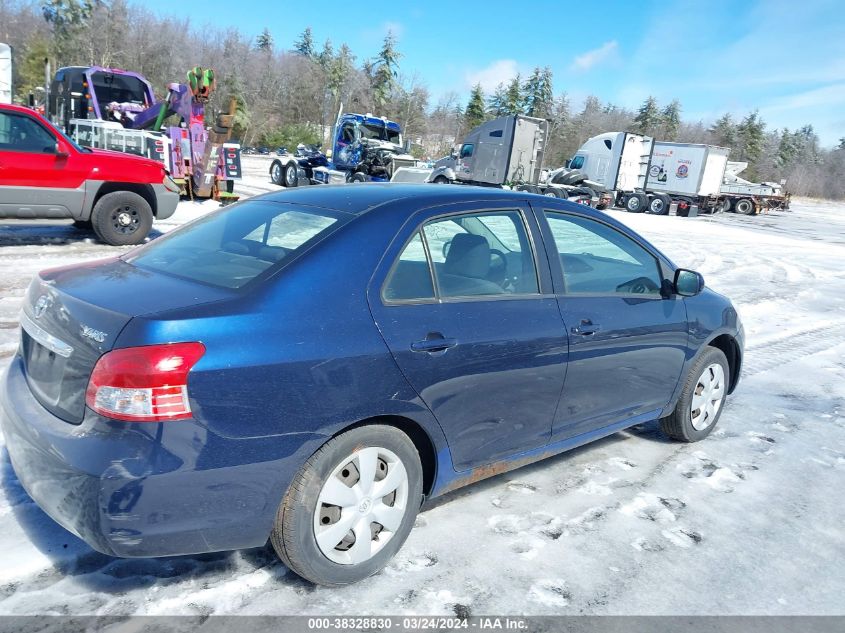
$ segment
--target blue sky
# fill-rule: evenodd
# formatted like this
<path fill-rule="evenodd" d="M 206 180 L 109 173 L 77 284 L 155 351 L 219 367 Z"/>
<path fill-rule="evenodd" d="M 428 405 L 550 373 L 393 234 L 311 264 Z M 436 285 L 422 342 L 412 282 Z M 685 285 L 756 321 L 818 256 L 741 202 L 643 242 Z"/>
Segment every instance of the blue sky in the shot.
<path fill-rule="evenodd" d="M 452 90 L 464 101 L 472 84 L 479 81 L 487 90 L 537 66 L 550 66 L 554 72 L 556 93 L 566 91 L 577 108 L 588 94 L 630 108 L 637 108 L 648 95 L 654 95 L 662 105 L 674 98 L 681 100 L 685 119 L 711 122 L 726 110 L 740 117 L 757 108 L 770 128 L 797 127 L 811 122 L 826 146 L 845 136 L 845 0 L 742 1 L 712 0 L 569 2 L 396 2 L 325 2 L 183 0 L 177 5 L 164 0 L 145 0 L 144 5 L 160 14 L 180 14 L 225 16 L 226 22 L 213 22 L 214 27 L 233 26 L 254 37 L 266 26 L 273 34 L 277 47 L 288 49 L 306 26 L 311 26 L 318 44 L 329 37 L 336 46 L 346 41 L 360 61 L 374 55 L 389 28 L 398 36 L 403 75 L 415 75 L 430 88 L 432 104 Z M 198 25 L 212 21 L 194 19 Z"/>

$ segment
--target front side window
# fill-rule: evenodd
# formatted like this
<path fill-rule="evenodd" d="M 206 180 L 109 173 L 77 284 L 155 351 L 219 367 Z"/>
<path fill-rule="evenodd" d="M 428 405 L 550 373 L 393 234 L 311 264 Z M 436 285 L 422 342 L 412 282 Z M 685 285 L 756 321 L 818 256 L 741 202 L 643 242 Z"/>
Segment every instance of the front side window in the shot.
<path fill-rule="evenodd" d="M 583 166 L 586 158 L 582 155 L 578 155 L 573 158 L 570 163 L 569 168 L 572 169 L 581 169 Z"/>
<path fill-rule="evenodd" d="M 55 152 L 56 138 L 32 118 L 21 114 L 6 112 L 0 112 L 0 151 L 9 151 L 35 153 L 50 153 Z"/>
<path fill-rule="evenodd" d="M 658 262 L 651 253 L 631 239 L 607 225 L 581 217 L 562 214 L 547 211 L 546 215 L 560 260 L 563 273 L 566 294 L 635 294 L 660 296 L 662 279 Z"/>
<path fill-rule="evenodd" d="M 244 202 L 209 215 L 150 243 L 126 259 L 138 267 L 175 275 L 221 287 L 234 289 L 241 288 L 264 273 L 277 269 L 286 261 L 306 250 L 345 222 L 347 215 L 320 209 L 300 209 L 291 205 L 261 200 Z"/>
<path fill-rule="evenodd" d="M 460 158 L 467 158 L 472 156 L 474 148 L 473 144 L 465 144 L 461 147 L 460 154 Z"/>

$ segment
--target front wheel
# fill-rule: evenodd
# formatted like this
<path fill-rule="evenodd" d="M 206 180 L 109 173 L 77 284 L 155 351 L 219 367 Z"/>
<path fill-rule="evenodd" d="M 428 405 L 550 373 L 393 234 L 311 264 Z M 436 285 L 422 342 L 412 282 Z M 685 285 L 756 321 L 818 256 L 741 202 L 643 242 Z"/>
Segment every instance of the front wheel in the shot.
<path fill-rule="evenodd" d="M 94 232 L 104 243 L 117 246 L 139 244 L 146 238 L 152 227 L 153 215 L 149 204 L 141 195 L 128 191 L 116 191 L 105 195 L 100 198 L 94 207 L 91 219 Z"/>
<path fill-rule="evenodd" d="M 294 479 L 279 509 L 270 539 L 277 554 L 292 571 L 315 584 L 330 586 L 346 585 L 369 577 L 383 568 L 402 546 L 413 526 L 422 498 L 422 470 L 417 450 L 406 434 L 391 426 L 371 425 L 353 429 L 328 441 L 304 465 Z"/>
<path fill-rule="evenodd" d="M 720 417 L 729 387 L 729 367 L 724 353 L 715 348 L 708 347 L 693 365 L 687 377 L 681 395 L 673 412 L 668 416 L 660 420 L 662 431 L 671 438 L 679 441 L 690 442 L 698 441 L 710 434 Z"/>

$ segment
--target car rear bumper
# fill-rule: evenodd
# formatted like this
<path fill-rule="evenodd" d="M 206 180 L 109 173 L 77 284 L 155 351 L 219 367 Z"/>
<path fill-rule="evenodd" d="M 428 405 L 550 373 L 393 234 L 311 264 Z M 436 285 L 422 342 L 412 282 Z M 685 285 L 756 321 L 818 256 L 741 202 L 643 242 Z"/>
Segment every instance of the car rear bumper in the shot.
<path fill-rule="evenodd" d="M 169 218 L 174 214 L 180 199 L 179 194 L 168 190 L 163 184 L 152 185 L 156 199 L 156 219 L 160 220 Z"/>
<path fill-rule="evenodd" d="M 193 420 L 158 423 L 125 423 L 108 420 L 88 411 L 81 425 L 71 425 L 52 415 L 37 402 L 26 383 L 20 358 L 14 357 L 0 385 L 0 422 L 12 465 L 23 488 L 52 519 L 102 553 L 125 557 L 169 556 L 254 547 L 266 543 L 283 493 L 313 443 L 324 438 L 308 434 L 281 435 L 259 440 L 237 440 L 218 437 Z"/>

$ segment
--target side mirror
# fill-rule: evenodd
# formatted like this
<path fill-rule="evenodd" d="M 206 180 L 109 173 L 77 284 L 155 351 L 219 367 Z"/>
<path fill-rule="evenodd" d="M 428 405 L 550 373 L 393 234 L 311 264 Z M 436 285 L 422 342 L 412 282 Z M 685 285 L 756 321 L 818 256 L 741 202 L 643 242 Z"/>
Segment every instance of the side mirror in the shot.
<path fill-rule="evenodd" d="M 69 156 L 69 152 L 68 152 L 66 147 L 61 142 L 57 141 L 54 147 L 48 149 L 53 153 L 60 158 L 65 158 Z"/>
<path fill-rule="evenodd" d="M 686 269 L 677 269 L 674 278 L 674 291 L 677 295 L 684 296 L 694 296 L 700 293 L 704 288 L 705 284 L 703 276 L 698 272 Z"/>
<path fill-rule="evenodd" d="M 565 162 L 565 168 L 569 168 L 571 163 L 571 159 L 567 159 Z"/>

